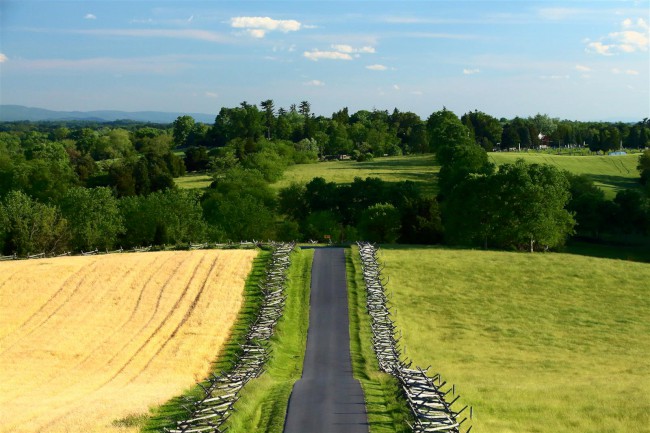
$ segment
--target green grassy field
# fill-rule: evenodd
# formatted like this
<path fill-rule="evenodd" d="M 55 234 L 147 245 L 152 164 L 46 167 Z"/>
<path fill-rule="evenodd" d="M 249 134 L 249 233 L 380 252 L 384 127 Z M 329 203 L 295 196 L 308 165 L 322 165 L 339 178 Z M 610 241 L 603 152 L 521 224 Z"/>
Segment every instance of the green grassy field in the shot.
<path fill-rule="evenodd" d="M 549 164 L 576 174 L 584 174 L 594 181 L 596 185 L 603 189 L 608 198 L 613 198 L 620 189 L 639 188 L 638 180 L 640 175 L 637 169 L 639 154 L 634 154 L 619 156 L 585 156 L 553 155 L 537 153 L 499 152 L 493 152 L 488 155 L 492 162 L 498 165 L 506 163 L 514 163 L 517 159 L 522 158 L 528 163 Z"/>
<path fill-rule="evenodd" d="M 191 173 L 184 176 L 180 177 L 174 179 L 175 185 L 182 189 L 201 189 L 209 187 L 213 180 L 211 175 L 200 173 Z"/>
<path fill-rule="evenodd" d="M 410 156 L 377 158 L 371 161 L 360 162 L 352 161 L 333 161 L 296 165 L 290 167 L 286 170 L 282 179 L 273 185 L 277 189 L 287 186 L 294 182 L 305 183 L 316 177 L 322 177 L 328 181 L 345 184 L 350 183 L 357 177 L 364 179 L 368 177 L 378 177 L 389 182 L 405 181 L 407 180 L 415 182 L 421 185 L 425 191 L 433 193 L 437 192 L 437 174 L 440 168 L 435 161 L 435 155 L 414 155 Z"/>
<path fill-rule="evenodd" d="M 462 402 L 474 407 L 473 430 L 483 433 L 632 432 L 650 432 L 650 264 L 558 254 L 529 254 L 448 249 L 432 247 L 416 248 L 386 247 L 381 250 L 380 259 L 386 266 L 384 274 L 389 276 L 398 325 L 403 332 L 407 356 L 423 368 L 429 365 L 451 383 L 455 383 Z"/>

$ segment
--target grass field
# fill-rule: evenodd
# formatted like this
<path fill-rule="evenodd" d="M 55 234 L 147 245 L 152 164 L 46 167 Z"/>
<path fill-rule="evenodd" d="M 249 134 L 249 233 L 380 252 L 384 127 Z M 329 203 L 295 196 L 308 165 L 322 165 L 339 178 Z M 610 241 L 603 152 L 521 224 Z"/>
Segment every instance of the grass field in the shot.
<path fill-rule="evenodd" d="M 203 189 L 209 187 L 213 180 L 211 175 L 202 173 L 191 173 L 184 176 L 180 177 L 174 179 L 175 185 L 182 189 Z"/>
<path fill-rule="evenodd" d="M 217 251 L 167 252 L 62 258 L 0 263 L 0 432 L 135 432 L 138 419 L 146 415 L 150 407 L 162 403 L 202 378 L 209 371 L 212 361 L 227 338 L 241 306 L 244 282 L 257 251 Z"/>
<path fill-rule="evenodd" d="M 403 332 L 407 356 L 424 368 L 429 365 L 451 383 L 455 383 L 464 403 L 474 406 L 474 430 L 482 433 L 633 432 L 650 432 L 650 264 L 558 254 L 528 254 L 449 249 L 432 247 L 414 248 L 386 247 L 381 250 L 380 259 L 386 266 L 384 273 L 389 276 L 398 325 Z"/>
<path fill-rule="evenodd" d="M 596 185 L 603 189 L 608 198 L 613 198 L 620 189 L 639 188 L 638 180 L 640 175 L 637 169 L 639 154 L 634 154 L 619 156 L 586 156 L 552 155 L 535 153 L 501 152 L 489 153 L 489 157 L 492 162 L 498 165 L 506 163 L 514 163 L 517 159 L 522 158 L 529 163 L 548 164 L 553 165 L 560 169 L 576 174 L 584 174 L 594 181 Z"/>
<path fill-rule="evenodd" d="M 286 170 L 282 179 L 273 185 L 278 189 L 285 187 L 294 182 L 305 183 L 316 177 L 321 177 L 329 181 L 343 184 L 352 182 L 356 176 L 364 179 L 368 177 L 378 177 L 389 182 L 405 181 L 407 180 L 419 183 L 426 192 L 436 193 L 437 175 L 440 168 L 435 161 L 435 155 L 412 155 L 414 156 L 377 158 L 371 161 L 362 162 L 350 161 L 333 161 L 296 165 L 290 167 Z"/>

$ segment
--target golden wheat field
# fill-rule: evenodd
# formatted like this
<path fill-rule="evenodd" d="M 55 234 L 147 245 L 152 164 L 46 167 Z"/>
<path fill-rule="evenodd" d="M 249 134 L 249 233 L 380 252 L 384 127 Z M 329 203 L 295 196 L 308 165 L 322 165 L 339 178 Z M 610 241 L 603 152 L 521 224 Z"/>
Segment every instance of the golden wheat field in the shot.
<path fill-rule="evenodd" d="M 217 250 L 118 254 L 102 256 L 74 257 L 0 263 L 0 432 L 126 432 L 135 430 L 116 426 L 112 423 L 127 416 L 147 413 L 149 407 L 159 404 L 178 394 L 205 376 L 227 337 L 243 301 L 243 287 L 257 252 L 250 250 L 218 251 Z"/>

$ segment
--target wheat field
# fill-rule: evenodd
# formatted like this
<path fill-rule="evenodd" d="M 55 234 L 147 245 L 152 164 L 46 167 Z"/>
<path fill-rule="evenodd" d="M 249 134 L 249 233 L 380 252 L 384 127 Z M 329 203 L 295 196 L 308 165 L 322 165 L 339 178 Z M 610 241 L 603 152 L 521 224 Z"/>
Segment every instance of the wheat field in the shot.
<path fill-rule="evenodd" d="M 209 372 L 210 364 L 226 340 L 243 301 L 243 287 L 257 252 L 250 250 L 221 251 L 211 250 L 122 254 L 99 256 L 75 257 L 0 263 L 0 432 L 136 432 L 136 427 L 126 427 L 117 420 L 146 414 L 149 407 L 160 404 L 194 384 Z"/>

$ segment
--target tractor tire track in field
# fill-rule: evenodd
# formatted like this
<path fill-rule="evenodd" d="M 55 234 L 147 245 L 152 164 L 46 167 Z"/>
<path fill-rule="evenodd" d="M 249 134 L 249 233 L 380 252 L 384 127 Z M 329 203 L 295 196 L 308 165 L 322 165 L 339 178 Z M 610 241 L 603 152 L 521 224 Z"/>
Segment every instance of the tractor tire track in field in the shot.
<path fill-rule="evenodd" d="M 186 296 L 188 292 L 192 282 L 196 276 L 201 266 L 205 260 L 205 256 L 203 256 L 198 264 L 195 268 L 187 284 L 178 298 L 167 314 L 160 323 L 141 345 L 112 377 L 100 387 L 100 388 L 116 379 L 135 359 L 160 331 L 174 313 Z M 154 316 L 153 316 L 142 329 L 145 329 L 152 320 Z"/>
<path fill-rule="evenodd" d="M 219 259 L 215 258 L 203 282 L 201 287 L 182 319 L 178 324 L 170 335 L 158 349 L 138 374 L 131 379 L 128 383 L 133 383 L 150 365 L 153 361 L 168 344 L 168 343 L 172 341 L 179 331 L 191 316 L 195 309 L 219 261 Z"/>
<path fill-rule="evenodd" d="M 87 356 L 77 363 L 73 368 L 77 368 L 81 366 L 92 357 L 97 349 L 103 346 L 117 334 L 124 329 L 127 324 L 131 322 L 139 308 L 142 301 L 143 295 L 152 280 L 173 258 L 169 257 L 160 264 L 157 268 L 153 269 L 152 266 L 156 261 L 150 264 L 148 269 L 152 272 L 151 273 L 141 288 L 135 305 L 132 310 L 128 319 L 119 324 L 108 337 L 104 339 L 90 350 Z"/>
<path fill-rule="evenodd" d="M 66 305 L 79 290 L 87 279 L 93 274 L 89 271 L 85 273 L 77 284 L 64 301 L 42 321 L 39 323 L 26 334 L 21 337 L 15 342 L 4 349 L 0 354 L 1 355 L 5 353 L 21 341 L 30 336 L 49 321 L 52 317 Z M 59 294 L 66 288 L 64 283 L 58 291 L 41 307 L 38 311 L 33 314 L 18 328 L 14 332 L 18 331 L 23 328 L 26 324 L 40 312 L 44 310 L 47 305 Z M 93 265 L 93 271 L 97 268 L 98 264 L 96 261 Z M 87 270 L 84 266 L 80 271 Z M 75 275 L 79 273 L 78 271 Z"/>
<path fill-rule="evenodd" d="M 144 348 L 162 328 L 174 313 L 188 292 L 192 282 L 206 259 L 204 255 L 194 269 L 184 289 L 169 312 L 154 331 L 147 339 L 115 374 L 109 379 L 86 393 L 92 395 L 112 382 L 134 361 L 137 356 Z M 169 277 L 164 283 L 160 290 L 155 309 L 146 324 L 142 326 L 129 342 L 114 354 L 114 355 L 105 365 L 109 365 L 117 356 L 121 354 L 122 350 L 132 342 L 134 338 L 147 328 L 150 323 L 154 320 L 156 312 L 159 310 L 161 299 L 165 290 L 176 275 L 176 272 L 187 262 L 183 259 L 176 267 Z M 72 413 L 74 409 L 70 409 L 41 427 L 45 428 L 51 427 L 64 418 Z M 137 375 L 127 383 L 130 384 L 149 366 L 153 359 L 152 357 L 148 362 L 144 368 L 139 371 Z M 211 275 L 216 265 L 216 258 L 208 274 Z M 208 282 L 204 282 L 203 286 L 200 292 L 201 294 Z M 196 306 L 196 302 L 191 305 L 191 311 Z M 158 355 L 162 349 L 159 349 L 154 356 Z M 147 283 L 153 279 L 153 276 L 147 280 Z M 165 345 L 170 340 L 166 339 Z M 174 332 L 176 332 L 180 326 L 178 326 Z"/>

